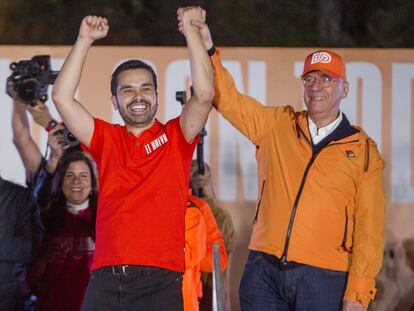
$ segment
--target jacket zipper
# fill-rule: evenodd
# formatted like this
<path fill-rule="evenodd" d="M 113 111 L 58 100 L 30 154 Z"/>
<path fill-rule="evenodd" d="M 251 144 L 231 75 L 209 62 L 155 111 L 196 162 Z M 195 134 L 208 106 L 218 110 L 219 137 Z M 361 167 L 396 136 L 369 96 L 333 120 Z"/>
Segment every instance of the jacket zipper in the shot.
<path fill-rule="evenodd" d="M 260 208 L 263 195 L 265 183 L 266 181 L 266 179 L 263 179 L 262 187 L 259 201 L 257 206 L 256 213 L 254 218 L 253 223 L 256 221 L 257 221 L 259 210 Z"/>
<path fill-rule="evenodd" d="M 357 140 L 341 143 L 337 143 L 329 144 L 317 152 L 312 154 L 312 156 L 306 168 L 294 203 L 291 214 L 287 232 L 286 235 L 284 250 L 280 259 L 280 263 L 285 266 L 287 263 L 287 255 L 289 246 L 290 238 L 292 232 L 293 224 L 295 217 L 298 205 L 306 180 L 308 173 L 318 154 L 324 149 L 329 146 L 344 144 L 355 142 L 359 141 Z M 302 129 L 298 126 L 299 130 L 306 139 L 306 140 L 310 145 L 312 147 L 311 143 L 305 134 L 304 134 Z"/>
<path fill-rule="evenodd" d="M 306 168 L 295 200 L 291 214 L 287 232 L 285 242 L 284 250 L 282 255 L 280 261 L 282 265 L 287 265 L 287 254 L 289 246 L 290 238 L 293 226 L 293 224 L 301 194 L 303 190 L 306 179 L 309 171 L 316 158 L 319 153 L 320 152 L 316 153 L 313 153 L 311 158 Z"/>

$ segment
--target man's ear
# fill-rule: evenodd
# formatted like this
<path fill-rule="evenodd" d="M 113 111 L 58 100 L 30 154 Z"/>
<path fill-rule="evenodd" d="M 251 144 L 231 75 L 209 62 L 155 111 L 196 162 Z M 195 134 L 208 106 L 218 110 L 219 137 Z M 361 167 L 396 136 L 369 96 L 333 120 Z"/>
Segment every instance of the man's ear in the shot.
<path fill-rule="evenodd" d="M 118 103 L 116 98 L 117 97 L 113 95 L 112 97 L 111 95 L 111 99 L 114 110 L 118 110 Z"/>
<path fill-rule="evenodd" d="M 347 97 L 349 90 L 349 85 L 348 81 L 344 81 L 343 84 L 343 91 L 341 97 L 343 99 L 345 99 Z"/>

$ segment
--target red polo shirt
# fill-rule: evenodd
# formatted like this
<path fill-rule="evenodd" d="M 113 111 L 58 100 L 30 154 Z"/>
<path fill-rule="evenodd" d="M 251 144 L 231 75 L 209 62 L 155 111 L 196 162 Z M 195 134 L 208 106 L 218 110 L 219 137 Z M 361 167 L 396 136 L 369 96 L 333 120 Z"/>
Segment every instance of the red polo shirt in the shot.
<path fill-rule="evenodd" d="M 156 120 L 153 126 L 145 131 L 138 137 L 129 132 L 125 126 L 111 124 L 94 118 L 94 132 L 89 151 L 99 167 L 99 188 L 95 251 L 92 270 L 105 266 L 116 265 L 142 265 L 158 267 L 178 271 L 184 271 L 185 228 L 184 224 L 188 193 L 189 176 L 189 167 L 198 138 L 191 145 L 186 142 L 179 124 L 179 118 L 175 118 L 164 125 Z"/>

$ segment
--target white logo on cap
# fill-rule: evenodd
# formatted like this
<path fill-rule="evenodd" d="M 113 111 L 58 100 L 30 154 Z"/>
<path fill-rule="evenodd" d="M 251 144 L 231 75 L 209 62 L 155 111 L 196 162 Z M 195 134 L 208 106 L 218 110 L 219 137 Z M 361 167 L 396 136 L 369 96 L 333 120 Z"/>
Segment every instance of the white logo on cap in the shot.
<path fill-rule="evenodd" d="M 312 55 L 311 64 L 320 63 L 318 62 L 325 63 L 330 63 L 332 59 L 330 54 L 326 52 L 317 52 Z"/>

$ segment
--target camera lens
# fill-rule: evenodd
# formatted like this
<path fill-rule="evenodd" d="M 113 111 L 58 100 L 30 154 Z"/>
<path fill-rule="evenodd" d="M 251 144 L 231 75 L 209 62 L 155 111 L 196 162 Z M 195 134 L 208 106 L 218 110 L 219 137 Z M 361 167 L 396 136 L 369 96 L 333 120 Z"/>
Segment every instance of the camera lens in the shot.
<path fill-rule="evenodd" d="M 22 82 L 22 83 L 18 85 L 17 90 L 17 94 L 19 98 L 23 101 L 27 103 L 30 103 L 34 101 L 39 95 L 39 84 L 36 80 L 32 79 L 28 79 L 23 81 Z"/>
<path fill-rule="evenodd" d="M 63 129 L 64 140 L 66 144 L 71 146 L 75 146 L 79 144 L 79 142 L 73 134 L 66 128 Z"/>
<path fill-rule="evenodd" d="M 72 142 L 77 140 L 76 139 L 73 135 L 74 134 L 70 133 L 67 135 L 67 139 Z"/>

